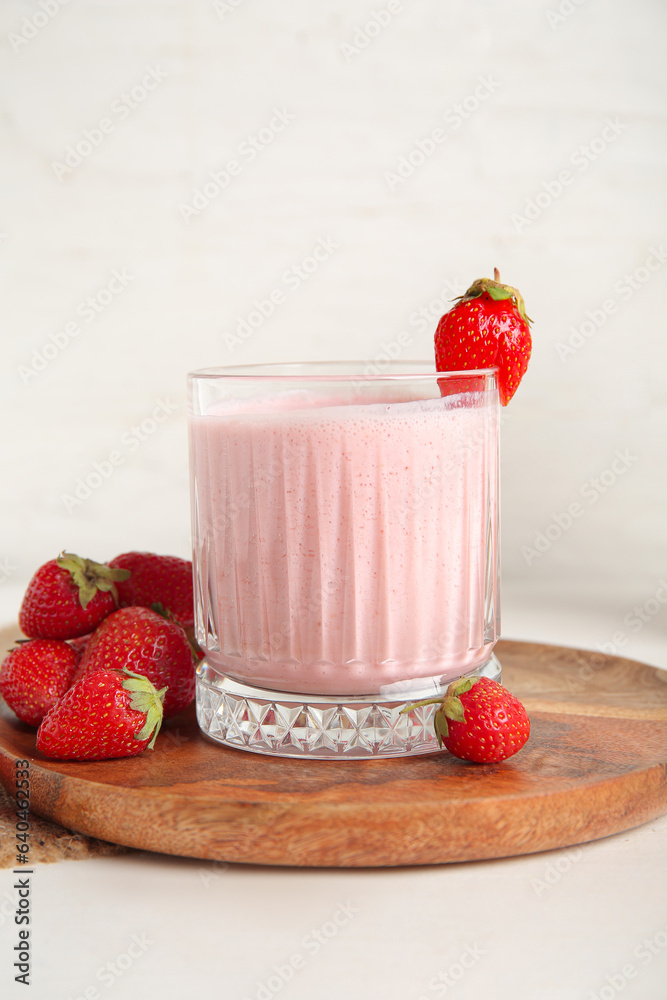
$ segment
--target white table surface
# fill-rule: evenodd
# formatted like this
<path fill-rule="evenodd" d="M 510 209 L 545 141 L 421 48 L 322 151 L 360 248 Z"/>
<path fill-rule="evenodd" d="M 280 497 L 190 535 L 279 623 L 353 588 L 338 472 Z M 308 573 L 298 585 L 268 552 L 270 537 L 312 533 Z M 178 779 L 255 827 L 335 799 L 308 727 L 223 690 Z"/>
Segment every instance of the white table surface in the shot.
<path fill-rule="evenodd" d="M 250 1000 L 298 953 L 304 962 L 278 993 L 289 1000 L 336 1000 L 341 997 L 404 1000 L 449 996 L 527 1000 L 589 1000 L 630 963 L 637 973 L 620 992 L 630 1000 L 663 1000 L 667 991 L 667 907 L 667 817 L 637 829 L 581 848 L 489 862 L 390 870 L 336 871 L 228 866 L 144 854 L 41 866 L 33 877 L 34 922 L 32 987 L 7 986 L 8 943 L 14 937 L 6 922 L 2 928 L 2 996 L 53 1000 L 82 997 L 94 987 L 99 997 Z M 2 873 L 2 899 L 11 883 L 11 873 Z M 134 961 L 123 958 L 134 941 Z"/>

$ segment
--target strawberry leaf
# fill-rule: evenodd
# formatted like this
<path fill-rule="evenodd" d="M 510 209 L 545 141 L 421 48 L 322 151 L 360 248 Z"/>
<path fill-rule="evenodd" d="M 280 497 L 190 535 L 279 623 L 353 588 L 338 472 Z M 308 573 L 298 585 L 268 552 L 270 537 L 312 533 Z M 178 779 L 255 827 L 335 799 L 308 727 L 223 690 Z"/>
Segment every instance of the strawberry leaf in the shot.
<path fill-rule="evenodd" d="M 446 697 L 442 703 L 441 712 L 448 718 L 454 721 L 465 722 L 465 714 L 462 702 L 458 697 L 450 695 Z"/>
<path fill-rule="evenodd" d="M 64 551 L 58 557 L 56 561 L 59 567 L 66 570 L 70 573 L 73 583 L 79 588 L 79 599 L 81 607 L 85 610 L 98 591 L 108 592 L 112 594 L 116 605 L 118 605 L 118 596 L 115 583 L 128 579 L 131 571 L 120 569 L 113 569 L 109 567 Z"/>
<path fill-rule="evenodd" d="M 486 290 L 489 295 L 493 300 L 498 301 L 509 299 L 514 299 L 514 292 L 506 286 L 499 286 L 489 285 Z"/>
<path fill-rule="evenodd" d="M 494 269 L 494 279 L 484 278 L 478 279 L 471 285 L 463 296 L 459 297 L 459 301 L 466 301 L 477 298 L 486 293 L 495 301 L 511 300 L 520 316 L 529 325 L 532 321 L 526 312 L 523 298 L 517 289 L 511 286 L 500 283 L 498 270 Z"/>
<path fill-rule="evenodd" d="M 170 610 L 164 606 L 161 602 L 153 602 L 150 606 L 151 610 L 158 614 L 164 618 L 173 622 L 179 624 Z"/>
<path fill-rule="evenodd" d="M 467 677 L 455 681 L 448 687 L 447 694 L 457 697 L 471 689 L 477 682 L 478 678 L 473 678 Z"/>
<path fill-rule="evenodd" d="M 434 715 L 434 727 L 440 749 L 442 748 L 444 739 L 448 737 L 449 733 L 447 718 L 441 707 Z"/>
<path fill-rule="evenodd" d="M 158 691 L 148 678 L 123 667 L 123 673 L 127 675 L 127 679 L 123 681 L 122 688 L 130 693 L 130 707 L 146 716 L 143 727 L 134 735 L 136 740 L 142 741 L 152 736 L 147 748 L 153 749 L 163 718 L 163 703 L 167 688 L 165 687 Z"/>

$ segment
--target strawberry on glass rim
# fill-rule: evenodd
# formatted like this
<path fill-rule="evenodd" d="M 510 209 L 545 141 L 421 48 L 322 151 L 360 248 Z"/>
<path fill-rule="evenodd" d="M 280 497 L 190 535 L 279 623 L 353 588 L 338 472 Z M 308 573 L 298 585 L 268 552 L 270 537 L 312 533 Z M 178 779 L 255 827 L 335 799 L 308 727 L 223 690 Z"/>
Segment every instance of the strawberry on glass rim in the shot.
<path fill-rule="evenodd" d="M 528 365 L 532 347 L 529 325 L 531 321 L 526 313 L 524 301 L 518 290 L 500 282 L 499 270 L 494 268 L 494 279 L 485 278 L 477 279 L 440 320 L 435 335 L 436 371 L 444 372 L 497 367 L 499 395 L 502 405 L 506 405 L 515 393 Z M 442 391 L 448 393 L 466 388 L 464 379 L 461 385 L 447 386 L 442 379 Z"/>

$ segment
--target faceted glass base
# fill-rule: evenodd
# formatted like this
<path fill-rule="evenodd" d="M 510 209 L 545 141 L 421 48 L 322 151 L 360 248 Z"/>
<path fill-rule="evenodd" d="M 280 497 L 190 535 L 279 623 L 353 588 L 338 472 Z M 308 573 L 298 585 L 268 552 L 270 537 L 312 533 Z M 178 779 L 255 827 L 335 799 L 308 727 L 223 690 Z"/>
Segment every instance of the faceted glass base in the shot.
<path fill-rule="evenodd" d="M 444 693 L 449 682 L 443 685 L 440 677 L 427 678 L 399 693 L 395 688 L 390 692 L 366 696 L 326 696 L 289 694 L 252 687 L 216 673 L 203 661 L 199 664 L 197 682 L 197 715 L 200 728 L 209 737 L 227 746 L 256 753 L 284 757 L 305 757 L 311 759 L 362 759 L 431 753 L 439 749 L 432 722 L 437 705 L 424 706 L 404 715 L 400 711 L 408 704 Z M 466 676 L 486 676 L 499 681 L 501 674 L 500 663 L 492 653 L 490 660 Z"/>

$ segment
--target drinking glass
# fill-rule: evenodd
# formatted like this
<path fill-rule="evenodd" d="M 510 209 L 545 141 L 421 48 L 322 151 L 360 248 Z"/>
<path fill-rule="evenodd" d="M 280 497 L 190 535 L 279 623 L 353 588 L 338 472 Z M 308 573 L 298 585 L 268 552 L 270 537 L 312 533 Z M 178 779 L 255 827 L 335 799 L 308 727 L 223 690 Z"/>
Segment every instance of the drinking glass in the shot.
<path fill-rule="evenodd" d="M 498 465 L 499 405 L 495 369 L 442 373 L 426 362 L 393 362 L 384 365 L 340 362 L 264 365 L 204 369 L 188 375 L 193 547 L 197 639 L 205 654 L 197 672 L 197 714 L 202 732 L 226 745 L 263 754 L 348 759 L 423 753 L 437 749 L 432 704 L 403 713 L 407 704 L 440 694 L 457 676 L 485 674 L 498 680 L 501 670 L 493 651 L 499 632 L 498 538 Z"/>

